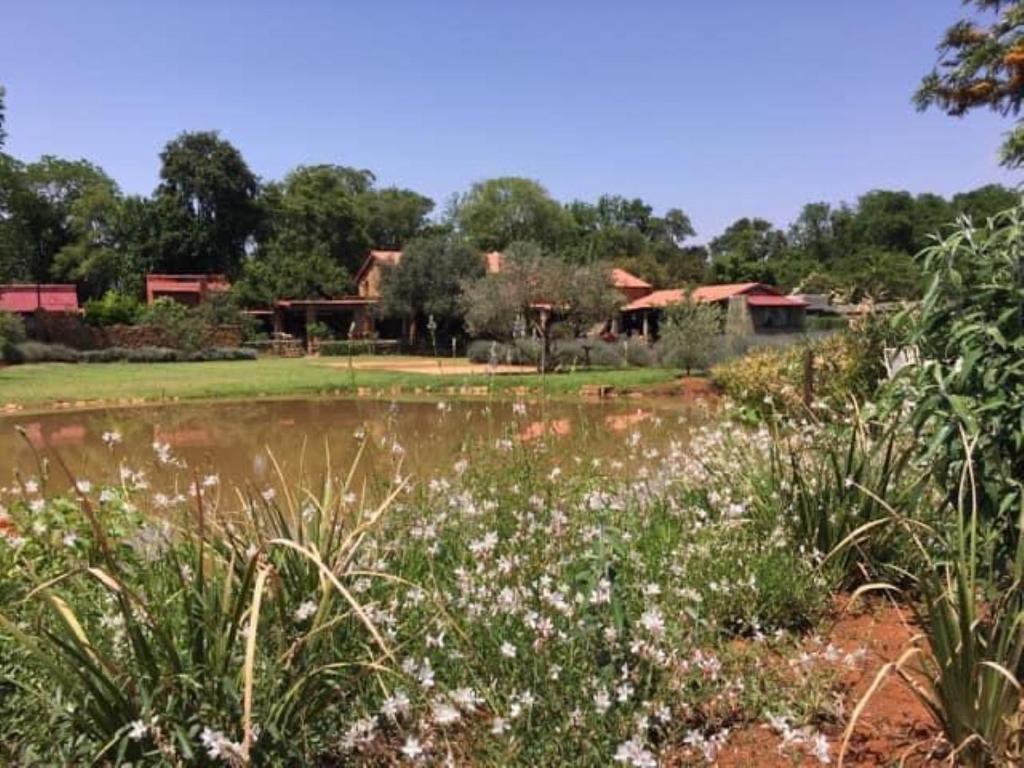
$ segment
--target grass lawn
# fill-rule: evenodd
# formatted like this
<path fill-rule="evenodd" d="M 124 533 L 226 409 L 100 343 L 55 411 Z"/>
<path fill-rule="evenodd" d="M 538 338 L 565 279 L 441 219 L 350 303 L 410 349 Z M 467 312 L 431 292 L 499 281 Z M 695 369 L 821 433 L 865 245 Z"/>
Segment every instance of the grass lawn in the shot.
<path fill-rule="evenodd" d="M 535 373 L 509 374 L 489 376 L 478 373 L 419 373 L 374 369 L 350 371 L 346 362 L 337 358 L 301 359 L 263 358 L 253 361 L 184 363 L 36 364 L 0 368 L 0 407 L 11 405 L 23 408 L 44 408 L 62 403 L 146 401 L 330 394 L 370 390 L 409 393 L 444 393 L 455 387 L 485 387 L 494 392 L 522 388 L 554 395 L 576 395 L 583 385 L 606 385 L 627 389 L 663 384 L 677 378 L 674 370 L 638 368 L 549 374 L 543 378 Z M 409 362 L 395 357 L 396 367 Z"/>

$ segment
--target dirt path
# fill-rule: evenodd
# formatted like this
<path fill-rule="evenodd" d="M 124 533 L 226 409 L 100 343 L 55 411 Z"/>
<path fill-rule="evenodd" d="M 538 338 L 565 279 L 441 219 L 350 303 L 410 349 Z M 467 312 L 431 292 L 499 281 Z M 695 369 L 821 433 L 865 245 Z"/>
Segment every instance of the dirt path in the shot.
<path fill-rule="evenodd" d="M 536 367 L 528 365 L 505 365 L 491 366 L 487 364 L 471 363 L 462 359 L 425 358 L 419 357 L 390 357 L 386 356 L 372 357 L 362 357 L 352 359 L 352 366 L 355 370 L 368 371 L 382 371 L 443 376 L 448 375 L 537 374 Z M 331 361 L 326 367 L 348 370 L 349 362 Z"/>

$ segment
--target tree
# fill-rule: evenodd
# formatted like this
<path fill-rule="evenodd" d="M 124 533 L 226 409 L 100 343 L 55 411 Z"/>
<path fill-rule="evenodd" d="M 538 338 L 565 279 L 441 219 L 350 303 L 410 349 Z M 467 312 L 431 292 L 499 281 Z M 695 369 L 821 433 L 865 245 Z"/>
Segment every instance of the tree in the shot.
<path fill-rule="evenodd" d="M 951 202 L 954 210 L 957 215 L 967 216 L 975 225 L 981 225 L 997 214 L 1014 207 L 1020 203 L 1021 197 L 1020 193 L 999 184 L 989 184 L 971 191 L 954 195 Z"/>
<path fill-rule="evenodd" d="M 660 329 L 660 344 L 666 352 L 667 360 L 685 369 L 687 376 L 694 369 L 706 369 L 712 358 L 715 348 L 716 340 L 722 332 L 723 324 L 722 312 L 716 305 L 688 300 L 666 308 L 664 319 Z"/>
<path fill-rule="evenodd" d="M 541 371 L 550 359 L 552 333 L 556 319 L 567 324 L 577 336 L 591 325 L 609 319 L 621 303 L 621 297 L 611 286 L 609 276 L 610 266 L 603 264 L 575 266 L 545 254 L 540 247 L 532 243 L 513 243 L 506 251 L 502 270 L 496 274 L 489 274 L 465 285 L 463 300 L 466 324 L 471 334 L 496 338 L 510 338 L 520 323 L 526 323 L 542 341 Z"/>
<path fill-rule="evenodd" d="M 45 282 L 54 277 L 54 262 L 60 251 L 80 239 L 84 232 L 83 214 L 99 200 L 114 200 L 119 193 L 115 184 L 101 169 L 84 160 L 72 161 L 45 155 L 39 161 L 25 165 L 8 161 L 0 172 L 0 182 L 5 188 L 2 197 L 5 248 L 13 249 L 3 260 L 10 277 L 21 281 Z"/>
<path fill-rule="evenodd" d="M 993 12 L 996 16 L 988 26 L 981 26 L 975 18 L 966 18 L 957 22 L 946 31 L 938 47 L 939 63 L 923 80 L 914 98 L 918 109 L 922 111 L 934 106 L 953 116 L 962 116 L 977 108 L 988 108 L 1005 115 L 1018 116 L 1024 96 L 1024 4 L 1019 0 L 964 0 L 964 5 L 971 5 L 981 12 Z M 1001 160 L 1004 165 L 1015 168 L 1024 166 L 1024 127 L 1019 120 L 1008 135 L 1001 149 Z"/>
<path fill-rule="evenodd" d="M 289 173 L 280 185 L 268 185 L 265 201 L 268 218 L 269 239 L 275 242 L 278 249 L 300 259 L 305 252 L 319 251 L 349 274 L 356 272 L 372 243 L 369 231 L 368 216 L 360 197 L 368 193 L 373 179 L 369 172 L 333 165 L 300 166 Z"/>
<path fill-rule="evenodd" d="M 302 299 L 333 298 L 344 293 L 349 281 L 349 274 L 330 253 L 326 245 L 322 243 L 315 243 L 305 250 L 297 251 L 287 241 L 278 239 L 260 247 L 258 252 L 244 262 L 240 279 L 233 286 L 242 305 L 268 307 L 277 299 Z"/>
<path fill-rule="evenodd" d="M 434 208 L 434 202 L 429 198 L 411 190 L 390 187 L 379 190 L 371 190 L 363 194 L 362 201 L 367 217 L 367 231 L 373 247 L 390 250 L 401 250 L 407 242 L 422 234 L 427 226 L 427 217 Z"/>
<path fill-rule="evenodd" d="M 474 184 L 468 192 L 453 201 L 450 216 L 457 229 L 473 245 L 483 251 L 502 250 L 515 241 L 531 241 L 553 250 L 563 243 L 569 231 L 570 219 L 560 204 L 551 198 L 546 190 L 537 181 L 516 177 L 501 177 Z"/>
<path fill-rule="evenodd" d="M 725 283 L 748 282 L 775 282 L 773 267 L 787 247 L 786 236 L 769 222 L 763 219 L 742 218 L 732 224 L 709 244 L 712 260 L 712 274 L 717 281 Z"/>
<path fill-rule="evenodd" d="M 398 265 L 384 268 L 381 281 L 381 313 L 385 316 L 402 318 L 407 324 L 410 341 L 415 342 L 417 331 L 428 317 L 433 317 L 440 327 L 451 332 L 461 329 L 464 306 L 462 301 L 463 285 L 478 279 L 484 274 L 484 263 L 479 253 L 461 239 L 441 236 L 431 236 L 410 240 Z"/>
<path fill-rule="evenodd" d="M 161 222 L 161 259 L 163 268 L 178 272 L 223 272 L 233 276 L 239 272 L 246 252 L 260 225 L 261 209 L 257 201 L 259 184 L 238 150 L 215 132 L 186 132 L 169 142 L 161 153 L 161 181 L 155 195 Z"/>

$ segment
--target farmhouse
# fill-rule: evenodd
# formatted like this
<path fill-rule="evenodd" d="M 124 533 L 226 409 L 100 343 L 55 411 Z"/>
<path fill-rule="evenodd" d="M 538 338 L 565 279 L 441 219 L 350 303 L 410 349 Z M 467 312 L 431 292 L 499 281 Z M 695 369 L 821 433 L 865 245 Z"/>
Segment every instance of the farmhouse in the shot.
<path fill-rule="evenodd" d="M 709 285 L 698 287 L 689 292 L 681 288 L 652 291 L 630 302 L 622 308 L 621 331 L 630 334 L 639 334 L 646 338 L 655 338 L 665 308 L 689 300 L 701 303 L 712 303 L 720 306 L 725 310 L 734 303 L 744 306 L 749 313 L 755 333 L 789 333 L 803 331 L 807 302 L 799 298 L 784 295 L 772 286 L 755 282 L 742 283 Z"/>

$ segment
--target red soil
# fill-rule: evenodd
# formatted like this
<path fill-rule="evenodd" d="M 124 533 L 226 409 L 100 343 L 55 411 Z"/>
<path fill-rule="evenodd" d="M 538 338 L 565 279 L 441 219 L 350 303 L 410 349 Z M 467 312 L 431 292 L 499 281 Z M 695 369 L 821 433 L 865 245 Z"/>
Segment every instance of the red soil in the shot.
<path fill-rule="evenodd" d="M 858 721 L 845 756 L 844 765 L 859 768 L 904 765 L 910 767 L 948 765 L 948 760 L 940 760 L 941 749 L 937 730 L 926 709 L 897 675 L 889 674 L 874 694 Z M 915 643 L 915 631 L 908 611 L 892 604 L 880 602 L 866 607 L 862 605 L 848 609 L 838 605 L 835 623 L 824 639 L 823 647 L 830 643 L 844 654 L 864 649 L 867 657 L 853 668 L 838 664 L 835 668 L 840 670 L 837 693 L 842 702 L 843 722 L 820 727 L 828 740 L 832 765 L 837 763 L 847 720 L 884 665 L 897 659 Z M 780 754 L 781 739 L 765 725 L 745 727 L 731 734 L 716 763 L 721 768 L 803 766 L 819 765 L 818 760 L 801 747 L 792 747 Z"/>

